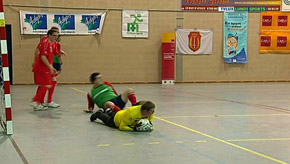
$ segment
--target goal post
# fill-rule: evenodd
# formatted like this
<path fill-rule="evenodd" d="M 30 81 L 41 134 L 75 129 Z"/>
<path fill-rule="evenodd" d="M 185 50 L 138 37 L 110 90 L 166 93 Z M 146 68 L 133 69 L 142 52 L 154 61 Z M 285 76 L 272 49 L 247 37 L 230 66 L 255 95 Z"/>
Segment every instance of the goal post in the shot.
<path fill-rule="evenodd" d="M 0 91 L 0 108 L 1 112 L 0 119 L 1 125 L 8 136 L 13 134 L 12 119 L 12 115 L 10 87 L 9 68 L 8 54 L 7 45 L 7 41 L 5 23 L 4 7 L 3 0 L 0 0 L 0 35 L 1 51 L 0 64 L 1 62 L 0 69 L 0 86 L 1 84 Z"/>

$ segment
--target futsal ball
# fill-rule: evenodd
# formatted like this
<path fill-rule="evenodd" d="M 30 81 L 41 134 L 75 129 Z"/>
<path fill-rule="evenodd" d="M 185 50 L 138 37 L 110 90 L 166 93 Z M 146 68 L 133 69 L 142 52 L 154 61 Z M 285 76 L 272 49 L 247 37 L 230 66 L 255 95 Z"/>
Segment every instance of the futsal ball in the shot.
<path fill-rule="evenodd" d="M 141 119 L 137 122 L 136 126 L 136 130 L 140 132 L 145 132 L 152 131 L 153 129 L 153 124 L 147 119 Z"/>

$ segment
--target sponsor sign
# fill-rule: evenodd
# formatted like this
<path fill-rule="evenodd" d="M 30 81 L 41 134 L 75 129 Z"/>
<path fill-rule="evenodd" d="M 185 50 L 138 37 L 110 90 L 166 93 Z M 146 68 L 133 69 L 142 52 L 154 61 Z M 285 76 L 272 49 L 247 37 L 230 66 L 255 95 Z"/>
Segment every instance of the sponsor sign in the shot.
<path fill-rule="evenodd" d="M 242 11 L 253 12 L 274 11 L 280 11 L 281 9 L 281 0 L 263 0 L 265 1 L 259 0 L 182 0 L 182 7 L 181 5 L 182 10 L 197 11 L 205 11 L 212 12 L 216 11 L 227 12 L 232 11 L 234 8 L 234 11 Z M 290 0 L 286 0 L 284 1 L 288 1 Z"/>
<path fill-rule="evenodd" d="M 105 17 L 105 13 L 93 13 L 87 14 L 75 13 L 50 13 L 36 12 L 24 11 L 20 11 L 21 34 L 46 34 L 51 27 L 55 26 L 59 28 L 61 34 L 90 34 L 101 33 Z"/>
<path fill-rule="evenodd" d="M 225 12 L 224 15 L 224 55 L 223 55 L 225 63 L 247 63 L 248 61 L 247 55 L 248 39 L 248 12 Z"/>
<path fill-rule="evenodd" d="M 148 11 L 136 10 L 123 10 L 122 15 L 122 37 L 131 37 L 144 38 L 148 38 L 149 28 L 148 29 L 149 23 L 149 13 Z"/>

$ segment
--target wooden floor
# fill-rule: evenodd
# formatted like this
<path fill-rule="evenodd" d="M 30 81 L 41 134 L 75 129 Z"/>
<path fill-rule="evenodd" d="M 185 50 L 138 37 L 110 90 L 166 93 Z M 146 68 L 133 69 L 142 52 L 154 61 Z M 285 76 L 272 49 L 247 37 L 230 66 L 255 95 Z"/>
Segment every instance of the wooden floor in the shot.
<path fill-rule="evenodd" d="M 135 90 L 139 100 L 152 100 L 156 105 L 154 124 L 154 131 L 149 133 L 125 132 L 104 126 L 101 122 L 93 123 L 89 121 L 90 115 L 81 111 L 86 108 L 86 94 L 91 85 L 59 85 L 56 90 L 54 102 L 62 104 L 60 108 L 35 113 L 28 104 L 36 90 L 36 86 L 30 85 L 12 85 L 13 125 L 14 133 L 11 137 L 0 133 L 0 164 L 88 164 L 195 164 L 290 164 L 290 83 L 225 83 L 164 85 L 158 84 L 122 84 L 114 85 L 120 93 L 129 87 Z"/>

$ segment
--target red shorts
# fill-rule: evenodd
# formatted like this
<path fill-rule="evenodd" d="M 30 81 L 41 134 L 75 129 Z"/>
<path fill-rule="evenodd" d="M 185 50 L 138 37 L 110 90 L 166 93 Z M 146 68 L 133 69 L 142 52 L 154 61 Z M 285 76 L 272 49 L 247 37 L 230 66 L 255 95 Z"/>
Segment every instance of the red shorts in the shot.
<path fill-rule="evenodd" d="M 48 72 L 34 72 L 34 83 L 38 85 L 51 85 L 52 83 L 51 79 L 52 75 Z"/>
<path fill-rule="evenodd" d="M 56 74 L 52 74 L 51 77 L 57 77 L 58 75 L 58 73 L 54 73 Z"/>

